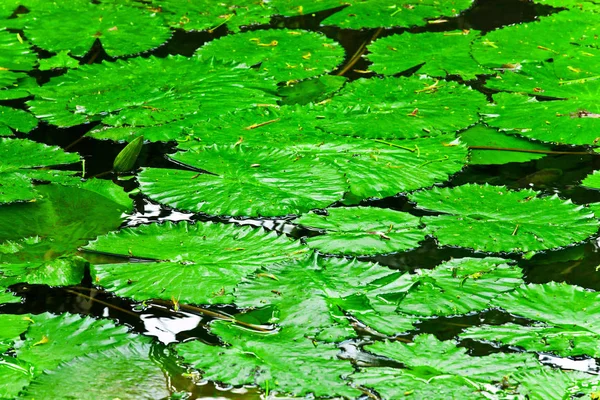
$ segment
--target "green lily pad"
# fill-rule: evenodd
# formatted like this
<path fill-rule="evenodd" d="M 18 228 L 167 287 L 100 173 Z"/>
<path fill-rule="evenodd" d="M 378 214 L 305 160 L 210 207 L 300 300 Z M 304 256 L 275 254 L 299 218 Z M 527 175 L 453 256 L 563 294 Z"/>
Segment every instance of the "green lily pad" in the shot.
<path fill-rule="evenodd" d="M 327 254 L 362 255 L 382 254 L 408 250 L 418 247 L 420 241 L 424 240 L 426 234 L 420 227 L 420 219 L 407 213 L 403 213 L 392 210 L 368 207 L 355 207 L 351 208 L 331 208 L 327 210 L 327 215 L 316 214 L 312 212 L 304 215 L 293 221 L 302 226 L 323 230 L 325 234 L 306 238 L 306 242 L 309 246 Z"/>
<path fill-rule="evenodd" d="M 269 76 L 273 76 L 278 81 L 284 81 L 299 80 L 323 74 L 332 70 L 344 59 L 344 49 L 339 44 L 319 33 L 300 30 L 276 29 L 278 30 L 259 30 L 240 33 L 224 37 L 207 43 L 196 52 L 201 58 L 207 59 L 214 58 L 228 62 L 244 63 L 249 66 L 260 64 L 259 70 Z"/>
<path fill-rule="evenodd" d="M 44 284 L 45 285 L 60 286 L 77 285 L 82 281 L 87 263 L 86 260 L 80 257 L 73 256 L 71 257 L 61 257 L 40 263 L 4 264 L 0 264 L 0 287 L 7 287 L 16 283 Z"/>
<path fill-rule="evenodd" d="M 302 213 L 314 208 L 322 208 L 342 199 L 348 187 L 346 181 L 336 168 L 318 162 L 318 157 L 299 157 L 290 152 L 274 150 L 244 150 L 232 146 L 227 147 L 214 147 L 178 153 L 170 157 L 179 163 L 210 172 L 204 173 L 190 171 L 156 168 L 144 168 L 138 178 L 142 192 L 155 200 L 176 208 L 215 215 L 250 216 L 276 216 Z"/>
<path fill-rule="evenodd" d="M 30 364 L 20 362 L 16 359 L 10 356 L 0 355 L 0 379 L 2 380 L 2 384 L 0 384 L 0 398 L 5 399 L 13 399 L 17 398 L 22 389 L 30 383 L 33 378 Z"/>
<path fill-rule="evenodd" d="M 28 102 L 30 109 L 36 116 L 61 127 L 72 126 L 91 121 L 101 120 L 106 125 L 119 126 L 123 125 L 142 126 L 162 124 L 199 113 L 206 119 L 237 110 L 254 108 L 261 104 L 274 104 L 277 100 L 275 82 L 245 67 L 228 65 L 179 56 L 170 56 L 166 58 L 148 57 L 84 66 L 52 79 L 45 85 L 32 91 L 37 99 Z M 180 78 L 174 79 L 173 74 Z"/>
<path fill-rule="evenodd" d="M 404 387 L 398 385 L 395 391 L 389 383 L 399 380 L 401 382 L 408 380 L 408 389 L 414 388 L 420 392 L 425 388 L 426 382 L 433 381 L 433 392 L 442 391 L 438 379 L 448 379 L 451 384 L 449 388 L 454 395 L 468 393 L 475 391 L 484 391 L 486 384 L 500 383 L 504 378 L 522 370 L 538 370 L 542 368 L 533 356 L 525 354 L 508 354 L 498 353 L 483 357 L 474 357 L 467 354 L 467 349 L 459 347 L 452 341 L 439 341 L 432 335 L 421 334 L 415 337 L 413 343 L 403 343 L 396 341 L 377 342 L 373 344 L 365 346 L 366 350 L 404 364 L 407 369 L 375 368 L 367 368 L 352 376 L 353 381 L 363 386 L 377 390 L 381 387 L 383 393 L 389 393 L 391 398 L 399 398 L 398 394 L 407 391 Z M 384 375 L 387 379 L 381 380 Z"/>
<path fill-rule="evenodd" d="M 424 317 L 433 316 L 446 316 L 470 313 L 476 311 L 482 311 L 490 307 L 494 298 L 506 292 L 513 290 L 523 283 L 522 273 L 520 269 L 511 262 L 500 258 L 488 258 L 483 259 L 469 258 L 461 258 L 445 262 L 431 270 L 418 270 L 416 274 L 407 276 L 407 281 L 412 281 L 403 294 L 397 304 L 397 310 L 405 314 Z"/>
<path fill-rule="evenodd" d="M 600 31 L 600 14 L 571 10 L 571 11 L 556 13 L 549 16 L 541 17 L 539 21 L 512 25 L 490 32 L 475 41 L 472 46 L 472 54 L 476 61 L 483 66 L 500 70 L 518 68 L 520 64 L 541 62 L 550 59 L 557 59 L 582 49 L 582 46 L 592 46 L 597 47 L 600 43 L 597 36 Z"/>
<path fill-rule="evenodd" d="M 540 323 L 528 326 L 513 324 L 495 325 L 486 325 L 468 328 L 460 337 L 478 340 L 492 341 L 509 345 L 522 347 L 529 351 L 548 352 L 553 352 L 561 356 L 575 356 L 586 355 L 597 358 L 600 354 L 600 331 L 598 327 L 598 318 L 596 312 L 599 308 L 600 294 L 574 285 L 550 282 L 546 284 L 531 284 L 518 289 L 512 292 L 504 293 L 493 300 L 492 304 L 504 309 L 509 313 L 531 319 Z"/>
<path fill-rule="evenodd" d="M 19 132 L 28 133 L 38 125 L 37 119 L 29 113 L 25 111 L 8 107 L 0 106 L 0 136 L 9 136 L 13 135 L 13 130 Z"/>
<path fill-rule="evenodd" d="M 594 171 L 593 173 L 588 175 L 582 182 L 581 184 L 586 187 L 594 189 L 600 189 L 600 171 Z"/>
<path fill-rule="evenodd" d="M 3 353 L 14 346 L 15 341 L 20 340 L 20 335 L 27 330 L 29 326 L 33 321 L 30 315 L 20 315 L 2 314 L 0 317 L 0 353 Z"/>
<path fill-rule="evenodd" d="M 69 68 L 74 69 L 78 68 L 80 64 L 78 60 L 73 58 L 68 55 L 69 52 L 67 50 L 59 51 L 56 55 L 49 58 L 41 59 L 39 61 L 39 70 L 42 71 L 64 68 Z"/>
<path fill-rule="evenodd" d="M 15 345 L 17 360 L 31 364 L 35 376 L 39 375 L 45 370 L 54 370 L 63 362 L 68 361 L 74 358 L 95 353 L 127 344 L 138 344 L 149 343 L 150 339 L 146 337 L 129 333 L 127 326 L 115 326 L 113 322 L 106 320 L 99 320 L 89 317 L 81 317 L 77 315 L 67 314 L 57 316 L 47 313 L 31 316 L 32 322 L 25 333 L 25 339 L 17 341 Z"/>
<path fill-rule="evenodd" d="M 178 224 L 171 223 L 146 225 L 110 233 L 97 239 L 83 248 L 88 250 L 144 260 L 122 264 L 97 264 L 92 266 L 92 274 L 96 283 L 121 296 L 141 300 L 159 298 L 197 304 L 231 302 L 233 288 L 242 278 L 260 267 L 304 256 L 308 249 L 295 242 L 272 232 L 268 233 L 261 229 L 209 223 L 188 224 L 183 222 Z"/>
<path fill-rule="evenodd" d="M 178 345 L 175 350 L 183 357 L 185 363 L 203 371 L 203 378 L 233 385 L 255 384 L 263 388 L 297 396 L 312 394 L 316 396 L 339 396 L 354 398 L 361 392 L 351 387 L 341 378 L 350 374 L 354 370 L 349 362 L 338 359 L 339 350 L 334 345 L 312 341 L 286 329 L 276 333 L 263 333 L 246 330 L 221 322 L 212 323 L 211 331 L 219 336 L 229 345 L 225 347 L 212 346 L 196 341 L 192 341 Z"/>
<path fill-rule="evenodd" d="M 440 216 L 427 216 L 422 218 L 429 232 L 436 237 L 440 245 L 465 247 L 488 252 L 522 252 L 537 251 L 558 248 L 581 242 L 597 232 L 598 224 L 592 213 L 557 196 L 538 198 L 538 192 L 532 190 L 510 191 L 503 187 L 468 184 L 452 188 L 438 188 L 414 193 L 408 196 L 419 208 L 439 212 Z"/>
<path fill-rule="evenodd" d="M 57 3 L 46 2 L 42 0 L 33 1 L 29 0 L 25 3 L 31 9 L 30 13 L 25 15 L 25 34 L 33 44 L 43 49 L 53 52 L 68 51 L 75 56 L 83 56 L 89 51 L 95 41 L 99 40 L 108 55 L 116 57 L 139 53 L 158 47 L 169 39 L 171 35 L 169 28 L 164 25 L 160 15 L 139 7 L 132 6 L 132 2 L 73 0 L 69 3 L 69 7 L 64 7 Z"/>
<path fill-rule="evenodd" d="M 32 70 L 37 61 L 37 58 L 30 45 L 24 41 L 18 34 L 9 32 L 0 28 L 0 89 L 14 85 L 17 81 L 26 76 L 23 72 Z"/>
<path fill-rule="evenodd" d="M 28 399 L 73 398 L 89 400 L 140 399 L 155 399 L 168 398 L 170 394 L 168 379 L 160 365 L 151 358 L 152 346 L 145 344 L 132 344 L 83 355 L 62 364 L 53 371 L 49 371 L 34 379 L 20 398 Z"/>
<path fill-rule="evenodd" d="M 268 23 L 271 15 L 276 13 L 267 3 L 257 2 L 253 0 L 226 0 L 217 2 L 210 0 L 199 0 L 192 2 L 182 2 L 178 0 L 155 0 L 151 2 L 160 10 L 169 26 L 190 31 L 201 31 L 206 30 L 210 32 L 225 24 L 229 30 L 236 32 L 243 26 Z"/>
<path fill-rule="evenodd" d="M 325 117 L 317 126 L 328 132 L 365 138 L 402 139 L 432 136 L 437 131 L 453 133 L 472 125 L 480 119 L 476 110 L 488 103 L 483 95 L 461 84 L 413 76 L 406 78 L 360 79 L 345 86 L 327 105 Z"/>
<path fill-rule="evenodd" d="M 518 392 L 523 395 L 529 398 L 538 398 L 542 399 L 551 398 L 568 398 L 574 395 L 592 398 L 597 395 L 599 388 L 599 381 L 597 375 L 574 371 L 565 371 L 558 369 L 553 369 L 545 368 L 539 371 L 525 372 L 518 373 L 515 378 L 518 382 Z"/>
<path fill-rule="evenodd" d="M 45 180 L 54 180 L 53 172 L 46 169 L 36 169 L 39 168 L 79 162 L 80 158 L 77 154 L 65 152 L 57 146 L 50 146 L 23 139 L 0 138 L 0 159 L 2 163 L 0 167 L 0 179 L 2 184 L 0 188 L 0 203 L 6 203 L 32 200 L 40 196 L 33 190 L 32 179 Z"/>
<path fill-rule="evenodd" d="M 346 29 L 354 29 L 388 27 L 408 27 L 426 25 L 428 21 L 436 18 L 457 16 L 463 10 L 467 9 L 473 4 L 474 0 L 449 0 L 441 2 L 434 0 L 421 0 L 417 2 L 413 0 L 402 0 L 391 3 L 386 0 L 350 0 L 349 6 L 325 19 L 321 24 L 337 26 Z"/>
<path fill-rule="evenodd" d="M 481 125 L 477 125 L 465 131 L 460 134 L 460 139 L 471 147 L 489 147 L 489 150 L 477 149 L 471 149 L 470 152 L 469 164 L 478 165 L 489 165 L 496 164 L 500 165 L 515 162 L 526 162 L 543 158 L 547 154 L 539 153 L 535 153 L 535 151 L 547 151 L 551 150 L 550 146 L 543 144 L 526 140 L 513 135 L 508 135 L 502 132 Z M 491 148 L 499 148 L 505 150 L 494 150 Z M 526 152 L 530 150 L 534 152 Z"/>
<path fill-rule="evenodd" d="M 345 315 L 352 315 L 361 320 L 361 316 L 367 314 L 377 314 L 380 309 L 376 297 L 397 289 L 394 283 L 400 274 L 377 264 L 334 258 L 325 259 L 314 257 L 296 262 L 274 265 L 258 271 L 235 288 L 235 303 L 242 307 L 254 307 L 275 306 L 276 310 L 269 322 L 276 323 L 291 334 L 295 332 L 303 336 L 317 337 L 323 340 L 339 341 L 355 336 Z M 381 319 L 395 315 L 395 309 L 381 314 Z M 404 324 L 411 328 L 413 320 L 406 318 Z M 397 332 L 402 332 L 403 325 L 396 324 Z M 321 335 L 327 336 L 325 340 Z"/>
<path fill-rule="evenodd" d="M 417 34 L 406 33 L 388 36 L 377 40 L 367 47 L 370 52 L 367 57 L 373 64 L 369 69 L 379 74 L 392 75 L 400 73 L 420 65 L 418 73 L 444 78 L 448 75 L 457 75 L 466 80 L 474 79 L 479 75 L 492 74 L 496 72 L 478 64 L 469 54 L 472 40 L 479 36 L 477 31 L 430 32 Z"/>
<path fill-rule="evenodd" d="M 123 190 L 109 181 L 92 180 L 75 186 L 66 186 L 55 184 L 36 186 L 35 191 L 41 198 L 34 202 L 10 204 L 0 207 L 0 244 L 5 245 L 10 244 L 11 250 L 6 249 L 0 253 L 0 260 L 4 263 L 20 264 L 29 263 L 21 267 L 28 269 L 42 268 L 37 272 L 42 274 L 45 268 L 50 273 L 69 268 L 62 263 L 73 262 L 72 267 L 79 269 L 80 260 L 69 258 L 64 258 L 44 266 L 42 262 L 46 263 L 63 255 L 73 254 L 78 248 L 99 235 L 119 227 L 123 220 L 122 214 L 132 209 L 132 201 Z M 48 284 L 57 285 L 56 278 L 47 277 Z M 69 279 L 70 284 L 78 283 L 81 279 L 73 282 Z"/>

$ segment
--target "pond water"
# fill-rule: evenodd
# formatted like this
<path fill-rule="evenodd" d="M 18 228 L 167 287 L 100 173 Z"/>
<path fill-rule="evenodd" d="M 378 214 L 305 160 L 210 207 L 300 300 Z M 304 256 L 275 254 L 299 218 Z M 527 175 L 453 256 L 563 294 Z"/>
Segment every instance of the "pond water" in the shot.
<path fill-rule="evenodd" d="M 210 321 L 244 312 L 233 306 L 196 307 L 183 305 L 176 311 L 170 301 L 151 301 L 143 304 L 115 296 L 97 288 L 88 272 L 81 285 L 65 287 L 19 284 L 10 288 L 23 298 L 23 302 L 0 305 L 0 314 L 36 314 L 44 312 L 61 313 L 67 312 L 113 319 L 132 328 L 134 332 L 153 337 L 166 344 L 197 339 L 210 344 L 220 344 L 219 338 L 209 331 Z M 548 195 L 555 194 L 579 204 L 600 202 L 600 191 L 582 188 L 578 183 L 589 174 L 600 168 L 600 156 L 579 154 L 587 150 L 583 147 L 554 145 L 553 150 L 560 154 L 550 154 L 539 160 L 493 166 L 469 165 L 445 183 L 444 187 L 454 187 L 468 183 L 487 183 L 506 186 L 512 189 L 532 188 Z M 514 258 L 522 269 L 526 283 L 564 282 L 600 291 L 600 278 L 597 269 L 600 264 L 599 243 L 595 239 L 560 250 L 539 253 L 526 260 L 519 255 L 503 254 L 506 259 Z M 485 32 L 507 25 L 536 20 L 540 16 L 550 15 L 558 9 L 521 0 L 479 0 L 473 8 L 446 22 L 410 30 L 414 32 L 446 31 L 456 29 L 476 29 Z M 298 238 L 314 234 L 311 230 L 301 230 L 284 218 L 242 219 L 215 217 L 175 210 L 150 200 L 141 194 L 135 194 L 135 211 L 128 217 L 121 227 L 131 227 L 159 221 L 213 221 L 244 225 L 259 226 Z M 28 136 L 34 140 L 63 147 L 85 156 L 87 173 L 91 176 L 111 170 L 114 159 L 125 145 L 80 137 L 94 127 L 89 125 L 63 129 L 44 124 Z M 373 261 L 396 270 L 412 272 L 416 269 L 432 268 L 452 258 L 469 257 L 483 258 L 489 255 L 472 250 L 437 246 L 433 239 L 428 239 L 417 249 L 395 254 L 358 258 L 363 261 Z M 319 26 L 320 22 L 333 12 L 321 12 L 309 17 L 280 18 L 272 22 L 272 27 L 302 28 L 318 31 L 342 44 L 349 59 L 362 45 L 376 34 L 382 37 L 405 31 L 405 29 L 365 30 L 358 31 Z M 526 319 L 496 310 L 456 317 L 436 318 L 415 324 L 417 328 L 405 335 L 407 340 L 420 333 L 430 333 L 442 340 L 452 339 L 466 327 L 486 323 L 520 322 L 528 323 Z M 170 382 L 178 391 L 190 393 L 188 398 L 258 399 L 262 393 L 256 389 L 223 387 L 173 368 Z M 148 54 L 163 56 L 178 54 L 190 56 L 204 43 L 227 34 L 223 26 L 211 33 L 178 31 L 166 44 Z M 385 365 L 389 362 L 360 351 L 361 346 L 379 336 L 366 327 L 356 322 L 358 337 L 342 343 L 343 357 L 350 359 L 357 365 Z M 164 156 L 177 151 L 172 143 L 154 143 L 144 145 L 137 166 L 179 168 Z M 600 372 L 594 358 L 585 357 L 579 359 L 540 355 L 540 361 L 545 364 L 590 372 Z M 393 197 L 363 201 L 361 205 L 411 212 L 415 215 L 425 215 L 401 194 Z M 520 352 L 518 348 L 466 340 L 460 345 L 468 348 L 469 354 L 481 356 L 499 352 Z M 369 62 L 362 58 L 344 75 L 353 81 L 362 75 L 354 70 L 368 70 Z M 89 253 L 84 256 L 92 262 L 120 262 L 120 258 Z M 101 49 L 97 49 L 85 57 L 96 63 L 111 58 Z M 117 182 L 128 190 L 136 189 L 134 179 L 121 178 Z M 47 82 L 56 72 L 38 72 L 38 82 Z M 482 82 L 470 82 L 475 89 L 490 94 Z M 2 103 L 22 107 L 19 101 Z"/>

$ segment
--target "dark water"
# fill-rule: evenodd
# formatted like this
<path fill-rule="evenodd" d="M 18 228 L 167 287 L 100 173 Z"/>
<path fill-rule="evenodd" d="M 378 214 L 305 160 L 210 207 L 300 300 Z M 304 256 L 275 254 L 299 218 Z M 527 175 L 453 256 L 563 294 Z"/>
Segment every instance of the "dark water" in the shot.
<path fill-rule="evenodd" d="M 171 304 L 155 302 L 141 304 L 113 296 L 94 287 L 89 275 L 79 287 L 55 288 L 38 285 L 19 285 L 11 288 L 25 299 L 21 304 L 0 305 L 0 313 L 16 313 L 67 312 L 111 318 L 129 326 L 136 332 L 157 337 L 161 342 L 170 343 L 196 339 L 219 345 L 219 339 L 209 333 L 208 324 L 219 315 L 227 316 L 244 312 L 232 306 L 203 308 L 190 306 L 175 312 Z M 600 158 L 588 155 L 551 155 L 539 160 L 526 163 L 492 166 L 468 166 L 449 181 L 446 186 L 455 186 L 467 183 L 483 183 L 504 184 L 511 188 L 533 188 L 549 195 L 557 194 L 580 204 L 600 201 L 600 193 L 576 186 L 587 174 L 600 167 Z M 600 262 L 597 242 L 593 240 L 570 248 L 538 254 L 528 261 L 512 255 L 523 269 L 526 282 L 540 283 L 552 281 L 567 282 L 600 291 L 600 279 L 596 269 Z M 479 0 L 473 8 L 445 23 L 412 29 L 412 32 L 470 29 L 488 31 L 502 26 L 535 20 L 537 16 L 549 15 L 559 10 L 521 0 Z M 125 145 L 82 138 L 95 124 L 62 129 L 42 124 L 27 137 L 37 141 L 67 147 L 85 157 L 89 176 L 111 170 L 114 158 Z M 485 254 L 463 249 L 439 248 L 430 238 L 419 248 L 409 252 L 362 259 L 378 262 L 391 268 L 410 272 L 418 268 L 432 268 L 443 261 L 459 257 L 485 257 Z M 467 326 L 510 321 L 526 325 L 529 321 L 495 310 L 453 318 L 438 318 L 419 323 L 416 330 L 406 335 L 406 340 L 418 333 L 433 333 L 441 339 L 451 339 Z M 328 27 L 319 27 L 319 23 L 331 13 L 323 12 L 315 15 L 291 18 L 275 18 L 270 27 L 304 28 L 321 32 L 344 45 L 348 60 L 365 41 L 373 37 L 375 30 L 351 31 Z M 192 393 L 192 398 L 260 398 L 255 389 L 221 387 L 186 375 L 175 367 L 168 367 L 172 374 L 171 383 L 175 390 Z M 236 222 L 228 219 L 183 213 L 154 203 L 138 194 L 135 198 L 135 211 L 122 226 L 131 226 L 165 220 L 174 220 Z M 228 33 L 222 26 L 214 32 L 187 33 L 178 31 L 169 42 L 147 55 L 165 56 L 171 54 L 191 55 L 206 42 Z M 164 155 L 175 151 L 171 144 L 150 144 L 143 147 L 138 166 L 178 167 L 166 159 Z M 358 365 L 371 365 L 382 362 L 360 351 L 360 346 L 372 339 L 368 331 L 357 327 L 360 339 L 342 344 L 345 354 Z M 311 233 L 294 230 L 284 219 L 272 220 L 240 220 L 239 223 L 262 226 L 298 237 Z M 365 201 L 361 204 L 416 213 L 411 204 L 401 195 L 389 198 Z M 482 355 L 500 351 L 519 351 L 515 349 L 463 341 L 471 354 Z M 109 59 L 100 46 L 96 46 L 84 60 L 96 62 Z M 369 62 L 362 59 L 345 75 L 351 79 L 361 77 L 353 69 L 366 70 Z M 378 33 L 380 37 L 402 32 L 406 29 L 388 29 Z M 40 73 L 36 77 L 40 83 L 46 82 L 54 73 Z M 135 181 L 120 182 L 128 191 L 135 187 Z M 544 362 L 561 365 L 567 361 L 548 358 Z M 1 104 L 24 107 L 24 102 L 12 101 Z M 580 151 L 584 149 L 564 147 L 555 150 Z M 467 82 L 477 89 L 481 87 L 481 82 Z M 260 25 L 251 29 L 268 28 Z"/>

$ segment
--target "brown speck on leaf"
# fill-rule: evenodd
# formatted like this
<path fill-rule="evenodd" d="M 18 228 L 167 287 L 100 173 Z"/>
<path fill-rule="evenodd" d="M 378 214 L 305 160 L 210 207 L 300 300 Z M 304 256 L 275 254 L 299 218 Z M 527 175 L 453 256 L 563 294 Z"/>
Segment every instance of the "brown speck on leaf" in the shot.
<path fill-rule="evenodd" d="M 117 31 L 118 29 L 118 27 L 116 26 L 114 26 L 110 28 L 109 27 L 108 31 Z"/>

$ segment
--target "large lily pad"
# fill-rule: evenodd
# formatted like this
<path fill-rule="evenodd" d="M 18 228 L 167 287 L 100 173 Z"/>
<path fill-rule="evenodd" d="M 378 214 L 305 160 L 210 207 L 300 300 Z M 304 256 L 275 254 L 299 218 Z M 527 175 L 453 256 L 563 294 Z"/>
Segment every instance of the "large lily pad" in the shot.
<path fill-rule="evenodd" d="M 16 83 L 18 79 L 22 78 L 26 75 L 23 72 L 32 70 L 36 63 L 37 59 L 29 44 L 25 42 L 18 34 L 9 32 L 5 30 L 0 29 L 0 88 L 8 87 Z"/>
<path fill-rule="evenodd" d="M 268 233 L 261 229 L 209 223 L 188 224 L 183 222 L 178 224 L 171 223 L 146 225 L 110 233 L 88 244 L 84 249 L 138 259 L 127 264 L 97 264 L 92 267 L 92 273 L 96 283 L 121 296 L 142 300 L 159 298 L 197 304 L 231 302 L 233 288 L 246 275 L 263 266 L 304 256 L 307 248 L 273 232 Z"/>
<path fill-rule="evenodd" d="M 390 78 L 380 79 L 360 79 L 345 86 L 328 104 L 326 118 L 317 125 L 323 129 L 331 133 L 369 138 L 401 139 L 431 136 L 437 131 L 452 133 L 468 127 L 478 121 L 477 109 L 487 103 L 485 97 L 480 93 L 458 83 L 436 80 L 429 78 L 410 77 Z"/>
<path fill-rule="evenodd" d="M 13 134 L 13 130 L 19 132 L 28 133 L 38 125 L 38 120 L 29 113 L 25 111 L 8 107 L 0 106 L 0 136 L 10 136 Z"/>
<path fill-rule="evenodd" d="M 276 92 L 275 82 L 243 66 L 224 65 L 210 60 L 206 61 L 177 56 L 171 56 L 166 58 L 149 57 L 84 66 L 53 79 L 47 84 L 33 91 L 37 98 L 27 103 L 37 117 L 59 126 L 72 126 L 91 121 L 100 120 L 105 124 L 114 126 L 125 125 L 144 126 L 162 124 L 199 113 L 206 119 L 237 110 L 254 108 L 261 104 L 274 104 L 278 98 L 270 92 Z"/>
<path fill-rule="evenodd" d="M 171 156 L 175 161 L 210 173 L 169 169 L 147 168 L 141 172 L 138 179 L 143 192 L 155 200 L 180 209 L 219 215 L 246 216 L 275 216 L 302 213 L 314 208 L 322 208 L 342 199 L 348 187 L 345 179 L 335 167 L 319 163 L 317 157 L 298 157 L 290 152 L 267 150 L 254 150 L 245 151 L 239 148 L 229 146 L 225 147 L 203 148 L 196 151 L 181 152 Z"/>
<path fill-rule="evenodd" d="M 313 213 L 306 214 L 293 221 L 302 226 L 323 230 L 324 235 L 314 236 L 304 239 L 309 246 L 327 254 L 367 255 L 398 252 L 418 247 L 418 243 L 425 239 L 425 233 L 420 227 L 420 219 L 407 213 L 403 213 L 392 210 L 368 207 L 355 207 L 351 208 L 329 208 L 326 215 Z"/>
<path fill-rule="evenodd" d="M 494 67 L 500 70 L 518 68 L 520 64 L 540 62 L 551 59 L 557 59 L 581 50 L 581 46 L 599 46 L 598 34 L 600 30 L 600 14 L 572 10 L 567 12 L 556 13 L 545 17 L 541 17 L 539 21 L 527 23 L 517 24 L 492 31 L 474 42 L 472 48 L 472 54 L 476 61 L 487 67 Z"/>
<path fill-rule="evenodd" d="M 512 314 L 542 322 L 529 326 L 525 326 L 514 324 L 496 325 L 484 325 L 467 329 L 460 337 L 481 340 L 492 341 L 515 346 L 520 346 L 529 351 L 548 352 L 554 352 L 562 356 L 578 356 L 585 355 L 596 357 L 600 356 L 600 336 L 598 311 L 600 302 L 600 294 L 577 286 L 551 282 L 546 284 L 531 284 L 497 297 L 491 304 L 501 307 Z"/>
<path fill-rule="evenodd" d="M 557 196 L 540 198 L 538 192 L 532 190 L 510 191 L 504 187 L 469 184 L 452 188 L 435 188 L 414 193 L 408 196 L 419 208 L 440 212 L 440 216 L 427 216 L 422 219 L 430 233 L 435 236 L 441 245 L 465 247 L 488 252 L 520 252 L 537 251 L 558 248 L 581 242 L 597 232 L 598 224 L 592 213 Z"/>
<path fill-rule="evenodd" d="M 334 345 L 315 342 L 287 329 L 277 333 L 262 333 L 249 331 L 226 323 L 218 322 L 212 325 L 211 331 L 219 336 L 228 346 L 224 348 L 205 344 L 198 341 L 192 341 L 178 345 L 176 349 L 186 363 L 203 371 L 203 378 L 233 385 L 255 384 L 282 393 L 289 393 L 298 396 L 312 394 L 316 396 L 340 396 L 353 398 L 361 393 L 357 390 L 352 388 L 341 378 L 350 374 L 354 370 L 349 362 L 338 359 L 339 350 Z"/>
<path fill-rule="evenodd" d="M 75 56 L 83 56 L 89 51 L 95 41 L 99 40 L 108 55 L 115 57 L 138 53 L 155 48 L 168 40 L 171 35 L 169 28 L 164 25 L 161 17 L 157 14 L 139 7 L 135 7 L 133 2 L 72 0 L 67 7 L 59 3 L 48 2 L 43 0 L 28 0 L 25 2 L 30 9 L 30 13 L 25 15 L 25 32 L 27 37 L 32 43 L 41 48 L 52 52 L 69 51 Z"/>
<path fill-rule="evenodd" d="M 33 188 L 32 179 L 47 180 L 55 180 L 52 171 L 37 169 L 39 168 L 78 162 L 80 158 L 77 154 L 65 152 L 57 146 L 49 146 L 28 140 L 20 139 L 0 138 L 0 178 L 1 182 L 0 191 L 0 203 L 6 203 L 31 200 L 38 197 Z"/>
<path fill-rule="evenodd" d="M 373 64 L 369 69 L 379 74 L 392 75 L 397 74 L 418 66 L 423 65 L 418 69 L 419 73 L 442 78 L 448 75 L 457 75 L 466 80 L 474 79 L 479 75 L 491 74 L 495 72 L 478 64 L 469 54 L 472 40 L 478 36 L 478 32 L 466 30 L 465 31 L 431 32 L 416 34 L 405 33 L 398 35 L 387 36 L 374 42 L 368 46 L 370 53 L 367 57 Z"/>
<path fill-rule="evenodd" d="M 323 74 L 332 70 L 343 60 L 344 50 L 340 45 L 322 34 L 301 30 L 277 29 L 279 30 L 263 30 L 251 31 L 228 36 L 209 42 L 198 50 L 196 54 L 205 59 L 214 58 L 225 61 L 243 63 L 249 66 L 260 64 L 259 70 L 279 81 L 299 80 Z"/>
<path fill-rule="evenodd" d="M 449 0 L 441 2 L 434 0 L 421 0 L 417 2 L 413 0 L 402 0 L 391 3 L 386 0 L 352 0 L 347 3 L 349 6 L 325 19 L 322 23 L 326 25 L 332 25 L 347 29 L 375 28 L 380 27 L 408 27 L 426 25 L 429 20 L 444 16 L 449 17 L 456 16 L 463 10 L 468 8 L 473 4 L 473 0 Z"/>

